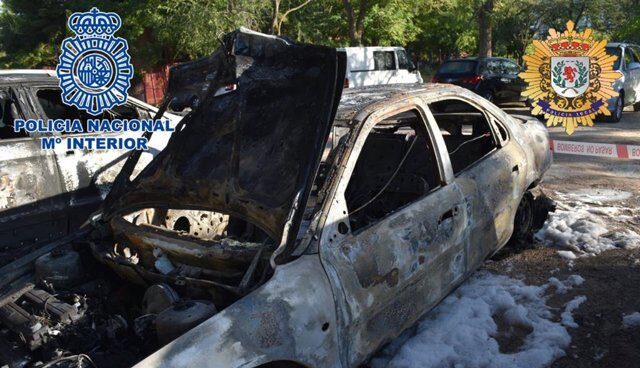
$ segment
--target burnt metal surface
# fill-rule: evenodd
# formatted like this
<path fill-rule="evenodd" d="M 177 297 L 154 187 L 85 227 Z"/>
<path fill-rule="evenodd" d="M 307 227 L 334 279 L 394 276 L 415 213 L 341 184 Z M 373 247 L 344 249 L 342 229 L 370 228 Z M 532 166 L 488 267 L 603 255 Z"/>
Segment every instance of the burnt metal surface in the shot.
<path fill-rule="evenodd" d="M 123 150 L 82 150 L 68 151 L 62 144 L 51 150 L 41 150 L 39 138 L 43 136 L 59 136 L 59 133 L 35 133 L 0 138 L 0 149 L 3 153 L 0 163 L 0 233 L 1 265 L 44 243 L 61 237 L 75 230 L 86 221 L 88 215 L 98 209 L 124 159 L 129 154 Z M 46 116 L 37 92 L 59 90 L 58 78 L 43 71 L 31 73 L 10 70 L 0 73 L 0 93 L 4 95 L 5 108 L 9 108 L 6 101 L 11 101 L 15 107 L 14 118 L 35 119 L 61 118 L 65 116 Z M 125 105 L 118 108 L 147 119 L 154 108 L 136 101 L 130 98 Z M 149 145 L 152 149 L 144 153 L 142 165 L 150 161 L 150 157 L 166 144 L 169 133 L 155 134 Z M 124 136 L 136 136 L 137 132 L 115 133 Z M 174 126 L 178 118 L 167 114 Z M 0 132 L 5 133 L 13 127 L 6 126 Z M 103 133 L 83 133 L 87 135 L 100 135 Z M 114 113 L 108 110 L 106 116 Z"/>
<path fill-rule="evenodd" d="M 132 294 L 117 293 L 101 300 L 122 303 L 143 292 L 132 285 L 166 284 L 177 291 L 168 298 L 174 307 L 177 297 L 214 302 L 216 314 L 139 362 L 138 367 L 252 367 L 267 363 L 286 361 L 313 367 L 358 367 L 386 342 L 393 339 L 446 296 L 511 237 L 517 204 L 540 182 L 551 161 L 547 131 L 538 121 L 514 119 L 492 104 L 464 89 L 448 85 L 394 86 L 348 90 L 334 119 L 341 84 L 340 61 L 333 50 L 293 44 L 283 39 L 242 30 L 229 35 L 217 54 L 199 61 L 192 76 L 187 64 L 173 74 L 173 82 L 206 80 L 208 97 L 188 116 L 167 147 L 140 176 L 111 193 L 107 207 L 108 232 L 93 234 L 93 241 L 82 247 L 127 281 L 113 284 L 131 289 Z M 437 168 L 431 191 L 354 230 L 345 194 L 360 156 L 369 134 L 379 122 L 406 111 L 414 111 L 433 145 L 430 160 Z M 455 175 L 448 148 L 429 106 L 444 99 L 458 99 L 469 103 L 486 115 L 492 142 L 491 150 Z M 303 210 L 309 210 L 298 256 L 271 269 L 262 255 L 269 251 L 258 238 L 229 237 L 228 226 L 235 216 L 259 226 L 280 244 L 300 235 L 297 229 Z M 140 340 L 128 345 L 134 353 L 129 359 L 138 359 L 145 350 L 139 348 L 159 337 L 151 333 L 155 317 L 135 315 L 136 306 L 123 311 Z M 6 306 L 14 303 L 16 294 L 34 293 L 28 274 L 33 257 L 6 267 L 15 277 L 25 277 L 21 284 L 11 283 L 3 300 Z M 306 203 L 332 121 L 342 132 L 326 157 L 326 169 L 312 205 Z M 112 328 L 122 332 L 122 316 L 100 313 L 102 303 L 98 303 L 83 316 L 104 316 L 110 323 L 101 335 L 114 335 Z M 200 319 L 178 321 L 187 327 L 161 334 L 163 343 L 215 312 L 211 307 Z M 33 312 L 14 314 L 28 323 Z M 215 95 L 223 86 L 236 85 L 226 93 Z M 175 268 L 165 269 L 160 260 L 173 262 Z M 198 236 L 204 227 L 212 231 L 208 236 Z M 120 346 L 111 340 L 105 352 Z M 60 308 L 59 315 L 67 316 L 68 308 Z"/>
<path fill-rule="evenodd" d="M 225 36 L 224 45 L 209 59 L 214 73 L 208 95 L 197 109 L 183 119 L 183 128 L 173 135 L 166 149 L 132 182 L 123 191 L 111 192 L 108 198 L 108 214 L 121 213 L 127 210 L 161 204 L 170 208 L 210 209 L 232 215 L 259 226 L 279 244 L 288 229 L 294 238 L 300 217 L 295 209 L 304 203 L 309 192 L 339 99 L 344 70 L 340 67 L 335 49 L 324 47 L 294 44 L 280 38 L 240 30 Z M 219 96 L 213 95 L 217 89 L 230 84 L 238 85 L 236 90 Z M 201 74 L 199 66 L 195 72 Z"/>
<path fill-rule="evenodd" d="M 384 88 L 359 97 L 357 90 L 345 94 L 351 105 L 337 114 L 343 117 L 348 131 L 337 145 L 337 152 L 329 154 L 330 163 L 319 211 L 310 229 L 318 241 L 305 255 L 277 268 L 275 275 L 260 288 L 139 363 L 138 367 L 166 366 L 183 367 L 196 365 L 253 366 L 272 361 L 292 361 L 306 366 L 329 367 L 358 367 L 378 348 L 399 334 L 435 305 L 481 265 L 484 260 L 506 243 L 512 232 L 515 211 L 524 193 L 539 182 L 551 163 L 545 128 L 538 122 L 513 119 L 491 104 L 464 90 L 448 86 L 431 86 L 420 89 Z M 424 111 L 428 130 L 438 131 L 427 104 L 446 98 L 459 98 L 487 113 L 492 130 L 498 138 L 496 120 L 505 127 L 507 136 L 495 139 L 499 146 L 459 175 L 454 175 L 443 137 L 435 133 L 436 154 L 441 166 L 442 187 L 356 233 L 351 230 L 344 194 L 367 135 L 375 124 L 387 116 L 411 109 Z M 325 319 L 331 335 L 316 341 L 318 324 Z M 325 298 L 332 294 L 332 303 Z M 520 170 L 512 171 L 515 164 Z"/>
<path fill-rule="evenodd" d="M 137 368 L 150 367 L 254 367 L 274 361 L 288 361 L 311 367 L 340 367 L 338 349 L 339 341 L 334 308 L 328 304 L 332 299 L 332 292 L 317 255 L 305 255 L 292 262 L 278 267 L 271 280 L 258 289 L 170 343 L 136 365 Z"/>

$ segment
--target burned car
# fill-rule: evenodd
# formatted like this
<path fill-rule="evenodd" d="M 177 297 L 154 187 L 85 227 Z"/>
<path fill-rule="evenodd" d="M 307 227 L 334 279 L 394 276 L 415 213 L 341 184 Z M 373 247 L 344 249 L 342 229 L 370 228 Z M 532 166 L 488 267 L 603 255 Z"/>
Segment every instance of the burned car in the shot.
<path fill-rule="evenodd" d="M 69 138 L 105 136 L 114 137 L 139 136 L 138 132 L 107 133 L 87 132 L 80 133 L 36 132 L 14 131 L 14 119 L 79 119 L 85 127 L 88 118 L 131 119 L 149 119 L 157 112 L 157 108 L 131 97 L 122 105 L 113 107 L 97 117 L 63 103 L 58 78 L 53 70 L 1 70 L 0 75 L 0 150 L 3 154 L 0 160 L 0 258 L 0 265 L 13 258 L 18 257 L 28 250 L 66 235 L 76 229 L 85 222 L 89 214 L 98 209 L 128 152 L 124 149 L 102 150 L 69 150 L 61 144 L 50 150 L 41 149 L 40 141 L 42 137 L 65 137 Z M 161 132 L 154 136 L 142 160 L 147 162 L 164 147 L 170 133 Z M 170 120 L 174 127 L 180 117 L 165 113 L 162 117 Z"/>
<path fill-rule="evenodd" d="M 101 209 L 81 232 L 4 266 L 0 315 L 0 360 L 12 367 L 44 362 L 48 367 L 84 366 L 197 367 L 356 367 L 434 306 L 513 237 L 528 237 L 544 220 L 551 205 L 538 186 L 551 161 L 547 131 L 538 121 L 511 117 L 474 93 L 452 85 L 389 85 L 341 92 L 346 60 L 335 49 L 293 43 L 284 39 L 241 29 L 226 36 L 220 49 L 208 58 L 208 96 L 182 120 L 167 145 L 135 178 L 130 175 L 138 155 L 130 155 Z M 169 77 L 169 100 L 172 80 L 190 78 L 188 66 Z M 234 85 L 227 93 L 217 93 L 222 87 Z"/>

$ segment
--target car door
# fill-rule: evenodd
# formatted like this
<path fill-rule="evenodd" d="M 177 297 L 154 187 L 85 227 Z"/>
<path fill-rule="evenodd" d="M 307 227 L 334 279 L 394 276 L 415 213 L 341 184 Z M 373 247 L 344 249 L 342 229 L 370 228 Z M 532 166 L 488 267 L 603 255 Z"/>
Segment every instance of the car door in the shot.
<path fill-rule="evenodd" d="M 432 307 L 464 278 L 466 259 L 463 247 L 466 210 L 462 192 L 455 183 L 447 182 L 446 165 L 441 161 L 442 143 L 437 141 L 431 127 L 426 129 L 425 110 L 420 105 L 404 106 L 400 111 L 412 111 L 426 134 L 414 134 L 419 144 L 405 148 L 412 140 L 410 135 L 404 140 L 372 130 L 373 126 L 389 117 L 390 113 L 375 113 L 366 120 L 355 142 L 337 186 L 337 190 L 321 238 L 321 258 L 331 277 L 336 298 L 343 317 L 341 334 L 349 336 L 345 354 L 349 366 L 363 359 L 372 351 L 399 334 Z M 393 206 L 380 213 L 362 206 L 383 206 L 389 195 L 406 190 L 417 181 L 410 173 L 419 171 L 429 166 L 429 191 L 414 193 L 415 197 L 406 198 L 399 207 Z M 385 192 L 383 196 L 367 195 L 357 200 L 357 193 L 370 193 L 368 185 L 382 187 Z M 362 218 L 368 219 L 367 223 L 357 222 Z M 390 187 L 399 192 L 386 192 Z M 410 152 L 411 158 L 401 161 Z M 364 215 L 357 211 L 372 211 Z M 395 171 L 398 176 L 387 177 Z"/>
<path fill-rule="evenodd" d="M 490 255 L 506 243 L 512 233 L 515 211 L 526 186 L 527 163 L 524 151 L 517 143 L 510 139 L 502 123 L 500 129 L 495 123 L 498 115 L 491 112 L 478 101 L 474 101 L 461 96 L 443 96 L 429 101 L 430 106 L 437 103 L 439 112 L 432 115 L 443 136 L 455 178 L 454 183 L 462 190 L 469 218 L 468 229 L 470 235 L 467 239 L 467 268 L 471 270 L 476 268 Z"/>
<path fill-rule="evenodd" d="M 628 47 L 626 50 L 630 51 L 631 58 L 633 62 L 627 65 L 629 72 L 629 74 L 632 80 L 631 84 L 631 88 L 633 91 L 633 96 L 631 96 L 629 103 L 635 103 L 640 102 L 640 48 L 634 47 Z"/>
<path fill-rule="evenodd" d="M 68 208 L 69 219 L 71 228 L 76 228 L 83 223 L 92 212 L 96 210 L 110 189 L 110 185 L 122 166 L 129 152 L 125 149 L 107 150 L 70 150 L 63 144 L 57 144 L 54 150 L 56 162 L 62 179 L 65 201 Z M 29 93 L 37 105 L 39 112 L 44 118 L 59 119 L 78 119 L 82 121 L 86 129 L 86 122 L 88 118 L 108 118 L 129 119 L 150 118 L 148 112 L 141 111 L 135 106 L 128 103 L 124 105 L 115 107 L 99 116 L 92 116 L 62 102 L 60 88 L 52 85 L 34 85 L 29 87 Z M 62 133 L 65 138 L 82 137 L 132 137 L 141 136 L 140 132 L 105 133 L 101 132 L 85 132 L 83 133 Z"/>
<path fill-rule="evenodd" d="M 0 86 L 0 109 L 2 113 L 2 125 L 0 129 L 0 151 L 2 155 L 0 162 L 0 249 L 2 249 L 2 263 L 18 257 L 35 245 L 66 235 L 68 230 L 64 201 L 61 197 L 63 191 L 53 152 L 40 147 L 39 133 L 14 132 L 13 125 L 15 118 L 39 118 L 31 102 L 21 85 Z"/>
<path fill-rule="evenodd" d="M 626 106 L 633 103 L 635 96 L 635 87 L 637 79 L 637 73 L 632 69 L 634 61 L 634 58 L 630 48 L 625 46 L 622 50 L 622 60 L 620 66 L 620 68 L 623 72 L 625 76 L 623 85 L 623 89 L 625 94 L 624 103 L 623 105 Z"/>
<path fill-rule="evenodd" d="M 502 64 L 500 60 L 491 58 L 483 61 L 482 67 L 484 68 L 483 79 L 484 79 L 483 84 L 484 89 L 491 92 L 493 96 L 494 100 L 500 100 L 504 99 L 506 95 L 505 92 L 505 82 L 502 77 Z"/>

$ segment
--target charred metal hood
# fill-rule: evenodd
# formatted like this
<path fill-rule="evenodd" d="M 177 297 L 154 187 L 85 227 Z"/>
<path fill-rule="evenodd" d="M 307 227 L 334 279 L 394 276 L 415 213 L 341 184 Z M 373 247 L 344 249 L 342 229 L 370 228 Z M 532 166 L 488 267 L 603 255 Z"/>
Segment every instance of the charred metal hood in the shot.
<path fill-rule="evenodd" d="M 212 210 L 236 216 L 261 228 L 280 244 L 294 240 L 341 94 L 346 62 L 333 48 L 310 45 L 297 44 L 283 38 L 261 34 L 245 29 L 240 29 L 225 36 L 219 49 L 211 56 L 171 68 L 168 95 L 191 84 L 203 84 L 206 91 L 198 107 L 184 118 L 164 150 L 133 180 L 114 187 L 105 202 L 105 218 L 146 207 L 159 207 Z"/>

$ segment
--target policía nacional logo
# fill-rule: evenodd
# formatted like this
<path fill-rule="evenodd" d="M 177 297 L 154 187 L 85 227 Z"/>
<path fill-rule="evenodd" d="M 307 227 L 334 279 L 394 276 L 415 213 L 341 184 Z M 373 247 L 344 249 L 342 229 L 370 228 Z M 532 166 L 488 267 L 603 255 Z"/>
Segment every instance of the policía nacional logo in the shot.
<path fill-rule="evenodd" d="M 523 56 L 528 69 L 518 75 L 528 83 L 527 89 L 521 94 L 533 100 L 532 114 L 537 115 L 544 114 L 548 126 L 562 125 L 568 134 L 572 134 L 578 125 L 591 126 L 597 114 L 610 115 L 607 105 L 607 99 L 617 96 L 612 86 L 613 82 L 620 77 L 620 73 L 612 69 L 617 56 L 608 55 L 605 50 L 606 40 L 596 41 L 592 38 L 592 29 L 587 29 L 580 33 L 574 31 L 574 22 L 568 21 L 566 32 L 560 33 L 550 28 L 547 40 L 533 40 L 535 54 Z"/>
<path fill-rule="evenodd" d="M 62 92 L 62 99 L 64 103 L 75 106 L 88 112 L 93 115 L 97 115 L 114 106 L 124 104 L 127 98 L 127 91 L 130 86 L 130 80 L 133 75 L 133 70 L 128 53 L 128 45 L 125 39 L 112 36 L 121 27 L 121 18 L 115 13 L 100 12 L 97 8 L 92 8 L 89 12 L 72 14 L 68 21 L 68 26 L 77 36 L 65 39 L 62 44 L 62 50 L 56 70 Z"/>

